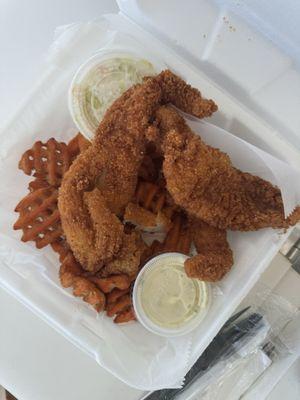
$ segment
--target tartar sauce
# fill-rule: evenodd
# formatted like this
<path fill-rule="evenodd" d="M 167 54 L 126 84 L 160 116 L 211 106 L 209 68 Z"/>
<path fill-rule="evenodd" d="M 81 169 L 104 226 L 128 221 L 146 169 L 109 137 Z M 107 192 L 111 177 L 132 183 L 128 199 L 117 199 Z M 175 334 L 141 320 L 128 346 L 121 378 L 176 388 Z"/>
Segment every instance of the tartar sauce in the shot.
<path fill-rule="evenodd" d="M 160 327 L 173 329 L 182 328 L 202 313 L 206 307 L 208 302 L 208 292 L 206 283 L 198 280 L 189 278 L 186 274 L 184 268 L 184 264 L 185 256 L 177 253 L 168 253 L 151 260 L 149 265 L 141 275 L 136 292 L 137 298 L 137 302 L 141 308 L 139 314 L 143 314 L 155 325 Z"/>

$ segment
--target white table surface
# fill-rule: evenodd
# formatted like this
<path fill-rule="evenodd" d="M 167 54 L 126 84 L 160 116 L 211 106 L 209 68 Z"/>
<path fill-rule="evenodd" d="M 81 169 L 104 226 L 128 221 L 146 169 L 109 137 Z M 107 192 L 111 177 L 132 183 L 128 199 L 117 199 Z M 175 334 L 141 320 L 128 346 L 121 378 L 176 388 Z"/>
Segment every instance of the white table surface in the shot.
<path fill-rule="evenodd" d="M 0 384 L 6 387 L 20 400 L 94 400 L 98 399 L 113 400 L 134 400 L 140 398 L 140 392 L 127 386 L 112 376 L 92 360 L 22 305 L 4 290 L 0 289 Z M 57 26 L 80 20 L 88 20 L 109 12 L 117 12 L 117 7 L 114 0 L 0 0 L 0 128 L 11 117 L 38 75 L 42 64 L 43 56 L 52 40 L 54 30 Z M 300 362 L 298 361 L 290 369 L 273 391 L 267 400 L 278 400 L 283 398 L 295 400 L 300 398 L 299 388 Z"/>

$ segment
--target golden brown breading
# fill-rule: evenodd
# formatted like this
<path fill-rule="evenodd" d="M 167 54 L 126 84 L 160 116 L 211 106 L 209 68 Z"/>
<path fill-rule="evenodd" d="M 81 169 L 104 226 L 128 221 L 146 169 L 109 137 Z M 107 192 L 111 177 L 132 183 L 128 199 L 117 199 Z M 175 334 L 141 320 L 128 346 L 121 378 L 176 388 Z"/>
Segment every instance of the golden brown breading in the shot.
<path fill-rule="evenodd" d="M 300 218 L 300 206 L 288 219 L 284 219 L 283 206 L 280 190 L 261 178 L 240 171 L 233 166 L 228 155 L 205 144 L 199 136 L 195 135 L 187 125 L 184 120 L 173 108 L 163 107 L 158 110 L 158 124 L 163 133 L 163 146 L 164 157 L 163 170 L 167 184 L 167 188 L 176 203 L 182 207 L 190 214 L 217 228 L 247 231 L 268 227 L 279 228 L 295 224 Z"/>
<path fill-rule="evenodd" d="M 67 288 L 72 286 L 73 284 L 74 278 L 82 275 L 83 274 L 83 270 L 80 265 L 75 259 L 72 253 L 71 254 L 70 250 L 64 258 L 62 263 L 60 267 L 59 273 L 60 281 L 63 287 Z"/>
<path fill-rule="evenodd" d="M 87 279 L 82 277 L 74 277 L 73 282 L 73 292 L 74 296 L 83 297 L 83 300 L 91 305 L 99 312 L 105 309 L 105 295 L 97 288 L 95 284 L 91 282 Z"/>
<path fill-rule="evenodd" d="M 186 273 L 189 277 L 199 279 L 205 281 L 211 282 L 215 282 L 221 280 L 230 269 L 230 267 L 225 267 L 228 265 L 232 265 L 232 253 L 219 254 L 211 252 L 209 252 L 202 254 L 198 254 L 191 258 L 185 261 L 185 269 Z"/>
<path fill-rule="evenodd" d="M 55 241 L 51 243 L 51 246 L 55 253 L 56 252 L 59 256 L 59 261 L 62 263 L 67 255 L 69 254 L 70 250 L 70 248 L 66 241 L 65 237 L 63 236 L 62 236 Z"/>
<path fill-rule="evenodd" d="M 111 291 L 111 292 L 107 294 L 106 298 L 107 302 L 107 304 L 115 303 L 119 298 L 126 294 L 130 293 L 130 288 L 126 289 L 118 289 L 116 288 Z"/>
<path fill-rule="evenodd" d="M 96 284 L 97 287 L 104 293 L 109 293 L 116 288 L 122 290 L 128 289 L 130 286 L 131 282 L 130 278 L 126 275 L 122 274 L 118 275 L 113 275 L 107 278 L 100 278 L 95 276 L 89 277 L 89 280 Z"/>
<path fill-rule="evenodd" d="M 190 222 L 190 228 L 192 236 L 198 255 L 197 255 L 185 261 L 185 269 L 188 276 L 206 281 L 214 282 L 220 280 L 229 271 L 233 264 L 233 255 L 226 238 L 226 231 L 210 226 L 204 222 L 191 217 Z"/>
<path fill-rule="evenodd" d="M 138 171 L 145 152 L 146 139 L 145 135 L 150 126 L 156 110 L 161 104 L 171 102 L 176 106 L 199 117 L 210 116 L 217 108 L 212 100 L 203 99 L 199 91 L 190 87 L 181 79 L 169 71 L 164 71 L 158 75 L 145 79 L 144 83 L 132 87 L 116 100 L 108 110 L 99 126 L 93 143 L 83 153 L 78 156 L 64 177 L 60 190 L 58 205 L 61 216 L 62 224 L 68 242 L 75 256 L 81 263 L 84 268 L 90 271 L 97 271 L 113 257 L 117 256 L 125 234 L 119 227 L 115 219 L 117 215 L 122 214 L 127 203 L 131 200 L 136 187 Z M 93 217 L 89 211 L 84 193 L 92 191 L 96 186 L 99 190 L 103 199 L 101 207 L 103 215 L 102 224 L 94 224 Z M 113 219 L 113 231 L 110 223 Z"/>
<path fill-rule="evenodd" d="M 117 257 L 106 263 L 104 268 L 99 271 L 99 276 L 104 277 L 109 276 L 113 274 L 126 274 L 129 276 L 137 274 L 139 267 L 142 253 L 145 249 L 145 245 L 140 236 L 138 232 L 133 232 L 129 234 L 124 234 L 122 246 L 117 256 Z"/>
<path fill-rule="evenodd" d="M 89 215 L 92 228 L 89 232 L 90 246 L 91 250 L 86 254 L 80 254 L 81 258 L 79 260 L 81 264 L 86 266 L 86 269 L 92 271 L 94 266 L 100 267 L 104 264 L 101 264 L 101 254 L 105 251 L 107 259 L 112 259 L 114 255 L 118 253 L 122 245 L 123 225 L 115 214 L 112 214 L 107 207 L 106 203 L 99 189 L 95 188 L 94 190 L 83 193 L 83 200 Z M 78 243 L 81 239 L 80 238 L 76 238 Z M 88 233 L 85 237 L 87 240 Z"/>
<path fill-rule="evenodd" d="M 165 70 L 160 74 L 156 78 L 159 83 L 162 90 L 162 104 L 166 104 L 171 103 L 183 111 L 187 113 L 195 116 L 199 118 L 207 117 L 212 115 L 218 108 L 214 101 L 203 98 L 199 90 L 190 86 L 183 80 L 177 76 L 169 70 Z"/>
<path fill-rule="evenodd" d="M 107 314 L 110 318 L 111 317 L 127 308 L 131 306 L 132 302 L 131 298 L 129 294 L 125 294 L 116 301 L 115 303 L 111 303 L 107 305 Z"/>
<path fill-rule="evenodd" d="M 134 321 L 136 318 L 134 311 L 133 306 L 130 306 L 130 307 L 118 313 L 114 319 L 114 323 L 125 323 L 130 321 Z"/>
<path fill-rule="evenodd" d="M 189 228 L 191 232 L 192 236 L 193 242 L 198 253 L 202 253 L 204 251 L 211 251 L 215 252 L 222 251 L 230 246 L 227 241 L 227 235 L 226 231 L 213 227 L 202 221 L 192 217 L 189 217 Z"/>

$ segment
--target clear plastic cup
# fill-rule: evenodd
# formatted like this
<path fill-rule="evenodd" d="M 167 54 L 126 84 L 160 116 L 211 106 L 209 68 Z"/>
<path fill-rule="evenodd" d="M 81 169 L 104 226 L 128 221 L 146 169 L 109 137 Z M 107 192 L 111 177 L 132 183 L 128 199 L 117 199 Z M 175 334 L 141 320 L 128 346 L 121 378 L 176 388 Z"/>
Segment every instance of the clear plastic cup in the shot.
<path fill-rule="evenodd" d="M 198 326 L 205 317 L 210 306 L 211 300 L 211 289 L 209 284 L 205 282 L 187 277 L 184 268 L 184 262 L 188 257 L 180 253 L 165 253 L 150 260 L 143 268 L 140 272 L 135 282 L 133 290 L 133 305 L 138 321 L 148 330 L 158 335 L 170 337 L 183 335 L 189 333 Z"/>
<path fill-rule="evenodd" d="M 164 69 L 165 65 L 160 60 L 148 60 L 147 58 L 132 51 L 120 50 L 104 50 L 99 52 L 85 62 L 77 71 L 71 83 L 68 98 L 68 104 L 71 115 L 79 131 L 90 140 L 93 138 L 99 124 L 107 108 L 126 90 L 133 85 L 141 82 L 144 76 L 154 75 Z"/>

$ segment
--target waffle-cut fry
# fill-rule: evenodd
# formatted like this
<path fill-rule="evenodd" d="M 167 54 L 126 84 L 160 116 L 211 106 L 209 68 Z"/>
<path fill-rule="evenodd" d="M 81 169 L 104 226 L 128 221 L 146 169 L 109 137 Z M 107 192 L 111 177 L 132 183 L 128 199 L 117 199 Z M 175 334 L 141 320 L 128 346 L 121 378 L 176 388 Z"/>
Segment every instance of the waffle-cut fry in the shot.
<path fill-rule="evenodd" d="M 177 251 L 180 236 L 182 220 L 180 215 L 177 215 L 174 220 L 173 225 L 169 231 L 165 239 L 163 246 L 163 250 L 167 252 L 170 252 Z"/>
<path fill-rule="evenodd" d="M 51 243 L 51 246 L 54 251 L 59 254 L 59 261 L 62 262 L 63 262 L 65 257 L 67 256 L 70 251 L 70 248 L 64 236 L 62 236 L 58 238 L 58 239 Z"/>
<path fill-rule="evenodd" d="M 82 277 L 74 277 L 73 282 L 73 292 L 74 296 L 82 297 L 84 301 L 88 303 L 94 307 L 98 312 L 102 311 L 105 307 L 105 295 L 97 288 L 95 284 L 91 282 L 87 279 Z"/>
<path fill-rule="evenodd" d="M 186 224 L 186 217 L 180 214 L 177 214 L 174 219 L 172 228 L 169 230 L 163 243 L 161 251 L 166 252 L 179 252 L 188 255 L 190 251 L 192 240 L 191 234 Z"/>
<path fill-rule="evenodd" d="M 28 175 L 32 175 L 38 178 L 40 178 L 46 181 L 51 185 L 58 187 L 60 185 L 62 177 L 69 167 L 72 161 L 66 144 L 62 142 L 59 142 L 52 138 L 45 143 L 38 141 L 34 144 L 32 148 L 28 150 L 23 154 L 19 163 L 19 168 L 23 170 Z"/>
<path fill-rule="evenodd" d="M 160 193 L 157 198 L 155 203 L 152 206 L 153 212 L 156 213 L 160 212 L 162 209 L 165 203 L 165 197 L 164 193 Z"/>
<path fill-rule="evenodd" d="M 91 145 L 91 142 L 87 139 L 80 133 L 79 133 L 72 139 L 71 139 L 67 146 L 71 159 L 74 160 L 78 155 L 78 154 L 82 152 Z"/>
<path fill-rule="evenodd" d="M 121 297 L 114 303 L 108 304 L 107 306 L 106 313 L 107 311 L 107 316 L 111 317 L 127 308 L 127 307 L 131 306 L 132 302 L 130 295 L 129 296 L 128 294 Z"/>
<path fill-rule="evenodd" d="M 114 319 L 114 323 L 125 323 L 131 321 L 136 320 L 136 317 L 132 306 L 124 310 L 117 314 L 115 318 Z"/>
<path fill-rule="evenodd" d="M 175 205 L 174 201 L 166 190 L 164 179 L 157 183 L 159 184 L 154 184 L 150 182 L 139 181 L 137 187 L 135 198 L 135 200 L 139 205 L 148 210 L 156 214 L 161 211 L 170 219 L 176 211 L 179 211 L 179 207 Z"/>
<path fill-rule="evenodd" d="M 182 229 L 181 232 L 179 239 L 179 245 L 177 251 L 187 255 L 189 255 L 191 247 L 192 242 L 192 238 L 190 233 L 188 229 Z"/>
<path fill-rule="evenodd" d="M 164 243 L 162 243 L 157 240 L 155 240 L 151 245 L 151 256 L 154 256 L 159 254 L 164 251 Z"/>
<path fill-rule="evenodd" d="M 136 202 L 146 209 L 152 211 L 156 213 L 160 211 L 163 207 L 165 203 L 165 195 L 163 190 L 158 186 L 152 183 L 148 182 L 144 182 L 140 181 L 138 184 L 136 192 Z"/>
<path fill-rule="evenodd" d="M 89 278 L 92 282 L 96 284 L 96 286 L 100 288 L 102 292 L 107 293 L 111 292 L 112 290 L 116 288 L 121 289 L 128 289 L 131 283 L 131 282 L 128 276 L 124 274 L 119 274 L 121 275 L 113 275 L 109 277 L 105 278 L 91 277 Z"/>
<path fill-rule="evenodd" d="M 124 289 L 123 290 L 115 288 L 111 292 L 106 295 L 106 298 L 107 304 L 111 304 L 116 302 L 119 298 L 126 294 L 130 293 L 130 288 Z"/>
<path fill-rule="evenodd" d="M 172 226 L 166 235 L 165 239 L 162 243 L 157 240 L 154 240 L 150 247 L 145 252 L 142 259 L 146 261 L 148 258 L 153 257 L 165 252 L 179 252 L 188 255 L 190 251 L 192 240 L 190 232 L 186 225 L 185 217 L 181 214 L 177 214 L 174 219 Z"/>
<path fill-rule="evenodd" d="M 144 199 L 144 206 L 146 209 L 150 209 L 151 204 L 153 201 L 156 194 L 158 193 L 159 189 L 156 185 L 152 185 L 148 183 L 146 183 L 147 187 L 146 197 Z"/>
<path fill-rule="evenodd" d="M 16 230 L 20 229 L 24 231 L 21 240 L 25 242 L 30 241 L 34 241 L 37 248 L 41 248 L 53 242 L 63 234 L 60 222 L 60 216 L 57 207 L 57 199 L 58 193 L 57 189 L 51 186 L 45 188 L 41 188 L 31 192 L 19 202 L 15 209 L 20 215 L 13 227 Z"/>
<path fill-rule="evenodd" d="M 49 186 L 49 183 L 46 181 L 40 178 L 36 178 L 36 179 L 30 182 L 28 186 L 29 191 L 32 192 L 38 189 L 45 188 Z"/>
<path fill-rule="evenodd" d="M 65 257 L 63 262 L 60 267 L 59 273 L 60 281 L 63 287 L 67 288 L 73 286 L 74 278 L 82 275 L 83 274 L 83 270 L 80 265 L 75 259 L 72 253 L 73 252 L 69 252 L 66 257 Z"/>

